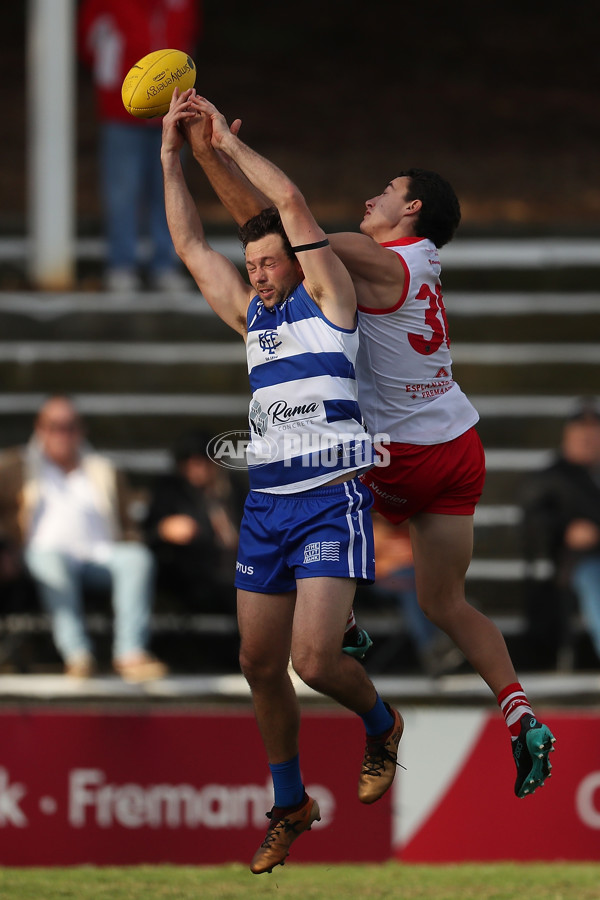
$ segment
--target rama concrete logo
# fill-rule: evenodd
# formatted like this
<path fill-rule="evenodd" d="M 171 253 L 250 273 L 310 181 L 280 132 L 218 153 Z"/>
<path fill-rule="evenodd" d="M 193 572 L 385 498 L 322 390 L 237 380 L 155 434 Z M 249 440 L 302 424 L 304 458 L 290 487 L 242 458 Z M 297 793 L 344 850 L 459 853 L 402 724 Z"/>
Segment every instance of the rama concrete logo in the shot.
<path fill-rule="evenodd" d="M 248 468 L 247 457 L 247 450 L 252 441 L 249 431 L 239 430 L 224 432 L 212 438 L 207 446 L 207 455 L 218 465 L 224 468 L 238 470 Z M 262 436 L 258 442 L 255 439 L 256 450 L 253 454 L 254 458 L 253 465 L 266 465 L 274 459 L 277 453 L 277 446 L 274 440 L 268 437 Z"/>

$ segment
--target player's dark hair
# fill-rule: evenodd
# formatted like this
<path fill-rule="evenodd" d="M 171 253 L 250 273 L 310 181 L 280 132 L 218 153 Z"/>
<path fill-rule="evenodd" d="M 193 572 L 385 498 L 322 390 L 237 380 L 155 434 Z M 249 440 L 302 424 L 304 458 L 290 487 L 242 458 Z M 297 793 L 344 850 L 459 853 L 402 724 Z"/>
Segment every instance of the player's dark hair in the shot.
<path fill-rule="evenodd" d="M 296 259 L 285 231 L 278 211 L 274 206 L 263 210 L 258 214 L 251 218 L 238 229 L 238 235 L 245 251 L 248 243 L 258 240 L 269 234 L 279 234 L 282 238 L 284 249 L 289 258 L 293 260 Z"/>
<path fill-rule="evenodd" d="M 410 179 L 406 199 L 410 201 L 417 199 L 422 200 L 422 206 L 415 224 L 415 232 L 417 236 L 429 238 L 439 249 L 451 240 L 460 222 L 461 214 L 459 201 L 451 185 L 443 178 L 435 172 L 417 168 L 410 168 L 398 173 L 398 177 L 406 176 Z"/>

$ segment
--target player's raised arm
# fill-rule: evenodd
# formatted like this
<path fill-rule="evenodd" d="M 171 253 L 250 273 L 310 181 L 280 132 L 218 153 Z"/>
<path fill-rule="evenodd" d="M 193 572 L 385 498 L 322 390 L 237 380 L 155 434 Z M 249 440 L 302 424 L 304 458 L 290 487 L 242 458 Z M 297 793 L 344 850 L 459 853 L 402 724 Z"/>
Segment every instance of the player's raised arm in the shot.
<path fill-rule="evenodd" d="M 325 234 L 315 220 L 301 192 L 279 168 L 246 145 L 230 129 L 226 121 L 213 104 L 204 98 L 197 98 L 195 106 L 212 119 L 212 143 L 215 148 L 224 152 L 235 162 L 255 187 L 277 207 L 285 230 L 303 270 L 305 286 L 315 301 L 334 324 L 344 328 L 353 328 L 355 323 L 356 297 L 351 279 L 345 267 L 332 251 Z"/>
<path fill-rule="evenodd" d="M 161 156 L 164 178 L 165 204 L 168 225 L 176 252 L 189 270 L 206 299 L 217 314 L 231 327 L 242 335 L 246 335 L 246 311 L 252 292 L 232 262 L 211 248 L 207 241 L 199 214 L 187 187 L 181 164 L 180 153 L 184 140 L 178 124 L 195 114 L 189 107 L 190 90 L 180 96 L 176 88 L 168 114 L 164 117 Z"/>
<path fill-rule="evenodd" d="M 212 146 L 212 122 L 211 117 L 196 110 L 197 114 L 181 123 L 181 127 L 190 146 L 194 157 L 203 170 L 218 198 L 238 225 L 242 225 L 251 218 L 272 205 L 270 200 L 254 186 L 230 157 Z M 238 119 L 232 123 L 231 129 L 236 135 L 242 122 Z M 196 109 L 196 97 L 190 97 L 191 109 Z"/>
<path fill-rule="evenodd" d="M 329 234 L 329 239 L 333 250 L 349 271 L 355 287 L 359 306 L 383 309 L 396 305 L 403 292 L 405 284 L 405 271 L 398 254 L 392 252 L 365 234 L 349 232 Z"/>

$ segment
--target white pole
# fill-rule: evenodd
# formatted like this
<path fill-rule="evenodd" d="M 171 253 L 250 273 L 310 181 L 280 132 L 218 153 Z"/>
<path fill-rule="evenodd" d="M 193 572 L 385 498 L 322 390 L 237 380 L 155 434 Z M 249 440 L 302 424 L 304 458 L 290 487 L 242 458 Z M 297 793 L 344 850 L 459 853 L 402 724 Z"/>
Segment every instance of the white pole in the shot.
<path fill-rule="evenodd" d="M 28 0 L 28 139 L 27 150 L 28 182 L 29 275 L 34 286 L 44 290 L 59 290 L 72 288 L 74 283 L 74 190 L 75 168 L 74 146 L 75 76 L 75 13 L 74 0 Z"/>

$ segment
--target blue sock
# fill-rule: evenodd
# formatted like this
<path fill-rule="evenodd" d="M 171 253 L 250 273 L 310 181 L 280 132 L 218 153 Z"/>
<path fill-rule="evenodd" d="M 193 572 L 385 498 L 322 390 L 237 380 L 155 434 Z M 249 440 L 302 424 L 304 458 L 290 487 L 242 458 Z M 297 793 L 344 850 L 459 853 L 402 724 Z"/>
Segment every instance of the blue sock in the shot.
<path fill-rule="evenodd" d="M 379 735 L 390 729 L 393 723 L 393 717 L 388 710 L 379 695 L 377 693 L 377 699 L 375 704 L 370 711 L 361 716 L 366 728 L 367 735 Z"/>
<path fill-rule="evenodd" d="M 292 807 L 301 803 L 304 795 L 304 787 L 300 773 L 299 754 L 285 762 L 277 764 L 268 764 L 272 775 L 274 790 L 274 806 L 281 808 Z"/>

